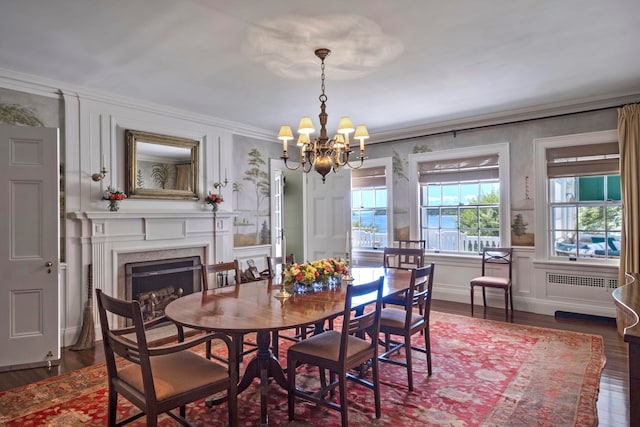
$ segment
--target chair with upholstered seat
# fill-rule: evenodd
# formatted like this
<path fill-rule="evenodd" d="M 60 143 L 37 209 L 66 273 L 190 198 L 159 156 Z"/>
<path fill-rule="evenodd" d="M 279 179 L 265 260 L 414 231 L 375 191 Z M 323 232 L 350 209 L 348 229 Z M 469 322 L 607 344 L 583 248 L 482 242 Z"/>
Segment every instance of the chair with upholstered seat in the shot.
<path fill-rule="evenodd" d="M 474 309 L 474 288 L 478 286 L 482 288 L 483 304 L 486 309 L 487 304 L 485 288 L 504 289 L 505 315 L 507 321 L 509 318 L 509 305 L 513 316 L 512 279 L 512 248 L 492 248 L 484 247 L 482 253 L 482 271 L 481 276 L 475 278 L 470 281 L 471 304 L 471 314 L 473 317 Z M 489 269 L 493 267 L 498 268 L 501 266 L 508 271 L 504 274 L 489 274 Z"/>
<path fill-rule="evenodd" d="M 385 247 L 383 253 L 383 268 L 390 268 L 413 269 L 425 266 L 424 265 L 424 261 L 425 257 L 423 249 L 416 247 Z M 385 297 L 382 303 L 395 305 L 404 307 L 405 301 L 405 294 Z"/>
<path fill-rule="evenodd" d="M 342 425 L 346 427 L 348 423 L 348 414 L 346 380 L 352 380 L 373 390 L 374 396 L 376 419 L 381 416 L 378 362 L 378 341 L 381 299 L 384 277 L 366 284 L 347 285 L 342 331 L 329 330 L 308 338 L 290 346 L 287 353 L 287 372 L 289 383 L 288 408 L 290 421 L 294 419 L 294 407 L 296 398 L 313 402 L 318 405 L 337 410 L 341 413 Z M 300 364 L 318 366 L 320 370 L 320 390 L 315 391 L 303 390 L 296 386 L 296 370 Z M 371 360 L 372 381 L 350 371 L 363 365 Z M 369 310 L 356 300 L 368 299 L 366 305 L 373 308 Z M 330 383 L 326 384 L 325 370 L 330 370 Z M 339 390 L 339 403 L 334 401 L 336 386 Z"/>
<path fill-rule="evenodd" d="M 432 374 L 431 348 L 429 328 L 430 309 L 432 294 L 434 266 L 433 262 L 429 266 L 417 268 L 412 270 L 409 289 L 405 294 L 405 308 L 386 307 L 381 310 L 380 331 L 385 336 L 382 343 L 385 347 L 385 352 L 379 355 L 380 361 L 406 367 L 407 371 L 409 392 L 413 390 L 413 370 L 412 349 L 426 353 L 428 374 Z M 411 337 L 417 333 L 421 333 L 424 337 L 424 348 L 411 345 Z M 391 355 L 403 349 L 405 353 L 405 360 L 401 361 L 391 357 Z M 393 341 L 392 336 L 402 337 L 402 341 Z M 413 309 L 418 307 L 418 313 Z"/>
<path fill-rule="evenodd" d="M 234 261 L 211 264 L 201 264 L 203 292 L 220 287 L 230 286 L 234 285 L 241 286 L 241 272 L 238 261 L 236 258 Z M 253 342 L 245 342 L 244 335 L 229 335 L 232 337 L 237 357 L 236 361 L 238 368 L 244 356 L 250 353 L 257 351 L 257 344 Z M 216 359 L 220 361 L 227 362 L 227 358 L 216 355 L 212 353 L 210 344 L 206 344 L 206 351 L 207 357 Z M 244 348 L 245 344 L 249 347 L 246 351 Z M 230 279 L 229 277 L 230 273 L 234 276 Z"/>
<path fill-rule="evenodd" d="M 96 293 L 108 376 L 108 425 L 113 426 L 125 424 L 146 415 L 146 426 L 156 426 L 158 415 L 165 413 L 184 425 L 189 425 L 185 418 L 186 410 L 185 405 L 216 393 L 226 392 L 229 411 L 229 425 L 237 426 L 237 389 L 238 377 L 230 340 L 226 335 L 214 334 L 202 335 L 195 339 L 177 344 L 152 347 L 147 346 L 146 332 L 149 328 L 168 321 L 167 317 L 160 317 L 148 322 L 144 322 L 139 301 L 125 301 L 113 298 L 96 289 Z M 220 340 L 231 354 L 232 362 L 225 366 L 200 356 L 190 349 L 213 340 Z M 120 394 L 142 411 L 116 422 L 118 397 Z M 124 336 L 135 334 L 134 340 Z M 120 323 L 133 325 L 121 328 Z M 174 408 L 179 408 L 179 415 L 173 412 Z M 178 334 L 182 339 L 183 335 L 179 327 Z M 126 360 L 116 360 L 116 355 Z"/>
<path fill-rule="evenodd" d="M 267 267 L 266 274 L 270 279 L 274 279 L 278 274 L 282 276 L 284 273 L 284 269 L 286 265 L 292 264 L 296 261 L 293 253 L 283 258 L 282 256 L 276 257 L 267 256 Z M 306 337 L 306 328 L 302 327 L 296 327 L 294 336 L 279 333 L 282 332 L 275 330 L 272 332 L 271 345 L 272 351 L 275 357 L 279 358 L 279 338 L 281 338 L 296 342 L 300 340 L 302 336 Z"/>
<path fill-rule="evenodd" d="M 268 268 L 267 270 L 269 277 L 274 278 L 278 274 L 284 275 L 284 267 L 295 263 L 295 258 L 293 253 L 286 256 L 286 259 L 284 263 L 282 257 L 267 257 L 267 264 Z M 296 342 L 307 337 L 311 330 L 315 330 L 315 325 L 308 325 L 306 326 L 295 327 L 295 336 L 285 335 L 280 335 L 282 338 Z M 273 348 L 277 349 L 277 344 L 274 344 Z M 332 324 L 331 322 L 330 328 L 332 328 Z"/>

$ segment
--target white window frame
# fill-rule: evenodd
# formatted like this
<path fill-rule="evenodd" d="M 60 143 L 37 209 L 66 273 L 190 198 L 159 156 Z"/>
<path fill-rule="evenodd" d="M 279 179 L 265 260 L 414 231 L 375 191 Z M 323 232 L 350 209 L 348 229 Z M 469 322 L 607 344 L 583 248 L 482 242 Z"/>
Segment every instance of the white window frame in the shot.
<path fill-rule="evenodd" d="M 549 233 L 549 190 L 547 182 L 547 167 L 546 150 L 550 148 L 581 146 L 618 141 L 617 130 L 601 131 L 534 139 L 534 156 L 535 188 L 535 242 L 535 255 L 537 259 L 541 259 L 574 264 L 581 263 L 612 265 L 619 265 L 619 259 L 585 258 L 579 258 L 569 260 L 564 257 L 555 256 L 550 250 Z"/>
<path fill-rule="evenodd" d="M 394 200 L 393 189 L 393 164 L 392 157 L 382 157 L 384 158 L 367 159 L 361 169 L 385 166 L 385 179 L 387 194 L 387 219 L 388 241 L 388 245 L 392 245 L 394 241 L 393 201 Z M 374 248 L 355 248 L 353 249 L 360 252 L 365 251 L 374 251 Z M 353 231 L 349 234 L 353 237 Z M 352 217 L 350 214 L 350 222 Z M 351 231 L 351 224 L 349 228 Z M 351 196 L 351 190 L 350 192 L 350 198 Z"/>
<path fill-rule="evenodd" d="M 509 142 L 487 145 L 413 154 L 409 154 L 408 158 L 409 166 L 409 197 L 410 233 L 411 239 L 420 239 L 420 186 L 418 172 L 419 163 L 430 161 L 453 160 L 485 155 L 498 155 L 498 162 L 500 193 L 500 230 L 501 246 L 510 247 L 510 173 Z M 448 253 L 445 255 L 469 256 L 469 253 Z"/>

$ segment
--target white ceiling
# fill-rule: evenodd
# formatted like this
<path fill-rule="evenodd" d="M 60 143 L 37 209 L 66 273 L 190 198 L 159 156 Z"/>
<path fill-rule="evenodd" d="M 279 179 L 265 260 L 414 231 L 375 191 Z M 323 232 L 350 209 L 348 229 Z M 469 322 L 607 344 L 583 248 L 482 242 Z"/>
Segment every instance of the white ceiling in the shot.
<path fill-rule="evenodd" d="M 311 115 L 317 123 L 320 88 L 320 65 L 312 50 L 325 46 L 333 51 L 326 61 L 326 91 L 330 133 L 341 115 L 350 115 L 355 124 L 366 123 L 372 134 L 515 111 L 532 111 L 640 94 L 640 0 L 327 0 L 321 1 L 295 0 L 0 0 L 0 69 L 42 77 L 73 87 L 101 91 L 203 114 L 276 133 L 283 122 L 295 127 L 300 115 Z"/>

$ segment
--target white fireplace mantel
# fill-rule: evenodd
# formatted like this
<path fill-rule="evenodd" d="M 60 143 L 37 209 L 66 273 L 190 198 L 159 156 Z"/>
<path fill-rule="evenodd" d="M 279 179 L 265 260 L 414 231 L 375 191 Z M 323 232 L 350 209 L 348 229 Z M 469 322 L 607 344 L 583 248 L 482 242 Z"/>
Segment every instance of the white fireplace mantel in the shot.
<path fill-rule="evenodd" d="M 210 263 L 224 259 L 231 259 L 233 252 L 232 220 L 235 215 L 232 211 L 217 211 L 215 218 L 215 243 L 214 239 L 214 214 L 210 211 L 185 211 L 87 211 L 70 213 L 70 218 L 79 221 L 81 225 L 81 241 L 87 255 L 84 259 L 90 260 L 94 288 L 101 289 L 109 295 L 117 295 L 119 274 L 118 269 L 124 256 L 136 253 L 167 252 L 180 252 L 195 250 L 203 256 L 202 263 Z"/>

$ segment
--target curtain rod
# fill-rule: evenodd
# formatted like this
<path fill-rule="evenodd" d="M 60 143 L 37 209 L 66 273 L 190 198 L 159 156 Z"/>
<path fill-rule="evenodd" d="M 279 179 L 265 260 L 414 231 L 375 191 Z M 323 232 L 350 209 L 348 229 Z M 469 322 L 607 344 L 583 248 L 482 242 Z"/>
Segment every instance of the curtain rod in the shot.
<path fill-rule="evenodd" d="M 380 141 L 373 143 L 376 144 L 390 142 L 396 142 L 428 137 L 448 134 L 451 133 L 455 139 L 458 133 L 507 125 L 524 123 L 532 121 L 539 120 L 561 117 L 578 114 L 588 113 L 620 108 L 631 104 L 622 104 L 606 107 L 601 107 L 587 110 L 564 113 L 550 115 L 546 116 L 510 121 L 499 123 L 475 126 L 465 128 L 448 130 L 429 133 L 407 137 Z"/>

